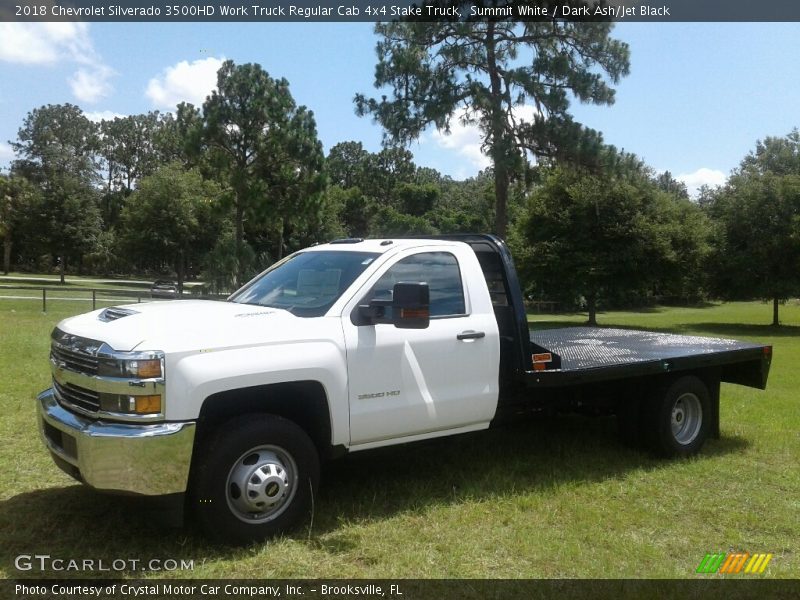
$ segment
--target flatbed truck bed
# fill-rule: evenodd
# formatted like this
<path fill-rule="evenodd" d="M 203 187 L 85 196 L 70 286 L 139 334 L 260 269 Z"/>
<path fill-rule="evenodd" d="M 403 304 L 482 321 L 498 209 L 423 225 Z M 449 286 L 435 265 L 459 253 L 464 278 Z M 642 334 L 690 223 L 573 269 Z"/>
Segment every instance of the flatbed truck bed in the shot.
<path fill-rule="evenodd" d="M 721 381 L 746 384 L 763 389 L 766 385 L 771 347 L 729 339 L 693 336 L 661 332 L 614 328 L 586 327 L 567 327 L 552 329 L 530 330 L 529 337 L 534 352 L 552 353 L 555 366 L 543 371 L 527 371 L 528 379 L 535 385 L 562 385 L 586 383 L 701 369 L 721 369 Z"/>
<path fill-rule="evenodd" d="M 657 453 L 665 456 L 692 455 L 698 451 L 706 437 L 719 437 L 720 385 L 723 381 L 765 390 L 772 357 L 772 346 L 736 340 L 617 328 L 589 327 L 566 327 L 551 329 L 537 329 L 528 323 L 522 291 L 511 253 L 505 243 L 495 236 L 483 234 L 458 234 L 440 237 L 464 242 L 472 248 L 478 258 L 491 297 L 500 335 L 500 394 L 494 423 L 499 424 L 515 420 L 527 413 L 578 413 L 616 415 L 622 437 L 628 441 L 647 446 Z"/>

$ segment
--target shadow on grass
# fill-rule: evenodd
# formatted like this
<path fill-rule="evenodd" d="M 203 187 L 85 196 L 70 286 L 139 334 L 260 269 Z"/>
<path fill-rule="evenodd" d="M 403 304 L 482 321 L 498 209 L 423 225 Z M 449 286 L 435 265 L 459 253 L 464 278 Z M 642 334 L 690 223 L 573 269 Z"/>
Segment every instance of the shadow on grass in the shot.
<path fill-rule="evenodd" d="M 614 309 L 612 312 L 620 312 L 634 314 L 662 314 L 677 309 L 708 309 L 718 307 L 720 303 L 714 302 L 703 302 L 689 305 L 679 305 L 661 304 L 654 306 L 631 307 L 627 308 Z M 588 318 L 588 313 L 584 311 L 576 311 L 572 312 L 544 313 L 532 312 L 527 314 L 529 322 L 538 324 L 542 323 L 551 324 L 564 322 L 545 320 L 541 321 L 537 320 L 542 317 L 559 316 L 573 318 L 582 318 L 584 325 Z M 603 318 L 607 317 L 610 313 L 604 310 L 597 311 L 597 318 L 602 322 Z"/>
<path fill-rule="evenodd" d="M 601 320 L 599 324 L 594 326 L 590 325 L 585 320 L 581 321 L 528 321 L 529 330 L 541 330 L 565 328 L 586 327 L 604 329 L 620 329 L 641 330 L 670 332 L 675 330 L 677 326 L 668 328 L 662 327 L 654 327 L 649 324 L 645 327 L 640 325 L 622 324 L 615 323 L 612 321 L 605 321 Z"/>
<path fill-rule="evenodd" d="M 603 319 L 603 315 L 598 314 L 599 320 L 599 325 L 588 325 L 585 314 L 575 313 L 577 314 L 565 314 L 566 317 L 582 317 L 581 321 L 569 320 L 545 320 L 541 321 L 535 320 L 528 320 L 529 329 L 536 330 L 552 329 L 574 327 L 610 328 L 621 329 L 635 329 L 642 330 L 646 327 L 627 324 L 619 324 Z M 667 330 L 662 328 L 654 327 L 648 324 L 646 329 L 651 330 Z"/>
<path fill-rule="evenodd" d="M 770 325 L 729 323 L 689 323 L 676 325 L 675 329 L 680 330 L 699 330 L 713 334 L 729 337 L 743 336 L 760 337 L 796 337 L 800 336 L 800 326 L 792 325 L 781 325 L 777 327 Z"/>
<path fill-rule="evenodd" d="M 607 322 L 602 322 L 597 327 L 606 328 L 649 331 L 693 335 L 706 335 L 735 338 L 740 337 L 800 337 L 800 325 L 781 325 L 777 327 L 766 324 L 736 323 L 700 322 L 677 323 L 664 327 L 654 326 L 650 323 L 645 326 Z M 582 322 L 562 321 L 529 321 L 528 325 L 533 330 L 540 330 L 575 327 L 587 327 L 586 323 Z"/>
<path fill-rule="evenodd" d="M 624 308 L 618 309 L 621 311 L 626 313 L 637 314 L 659 314 L 668 311 L 671 307 L 660 305 L 658 306 L 650 306 L 634 307 Z M 602 312 L 598 312 L 596 316 L 601 317 L 606 313 Z"/>
<path fill-rule="evenodd" d="M 575 321 L 530 321 L 529 319 L 528 324 L 529 329 L 548 329 L 572 327 L 587 326 L 584 321 L 579 322 Z"/>
<path fill-rule="evenodd" d="M 434 506 L 444 506 L 470 501 L 487 501 L 526 493 L 551 494 L 566 485 L 590 485 L 614 478 L 621 478 L 631 471 L 670 468 L 675 462 L 653 458 L 649 453 L 623 446 L 619 440 L 615 419 L 572 416 L 539 419 L 478 433 L 355 454 L 328 466 L 325 471 L 314 526 L 318 542 L 327 552 L 336 553 L 350 550 L 349 536 L 319 536 L 336 531 L 343 522 L 368 522 L 381 520 L 406 512 L 418 512 Z M 698 459 L 741 452 L 747 445 L 746 440 L 736 437 L 726 437 L 719 440 L 710 440 Z"/>
<path fill-rule="evenodd" d="M 0 549 L 0 572 L 4 578 L 30 577 L 75 578 L 142 576 L 142 564 L 152 559 L 194 559 L 196 563 L 209 554 L 219 554 L 216 550 L 205 548 L 202 540 L 192 532 L 163 524 L 161 503 L 142 498 L 99 494 L 79 484 L 45 489 L 20 494 L 0 502 L 0 527 L 2 542 Z M 41 555 L 68 560 L 95 560 L 95 569 L 90 571 L 40 569 L 39 563 L 34 561 L 32 570 L 16 570 L 15 561 L 19 555 Z M 121 569 L 112 569 L 112 560 L 142 559 L 141 563 L 132 568 L 127 564 Z M 101 558 L 107 570 L 101 571 L 98 562 Z M 189 570 L 183 576 L 192 576 Z"/>
<path fill-rule="evenodd" d="M 350 553 L 359 540 L 344 530 L 348 524 L 379 522 L 400 514 L 473 501 L 485 501 L 527 493 L 554 494 L 564 484 L 590 485 L 637 470 L 669 468 L 674 463 L 653 458 L 648 454 L 620 445 L 614 418 L 555 417 L 544 418 L 477 433 L 354 454 L 325 466 L 311 534 L 303 526 L 290 538 L 332 554 Z M 138 498 L 101 495 L 79 485 L 21 493 L 0 503 L 0 529 L 2 536 L 0 571 L 6 577 L 100 577 L 141 576 L 141 563 L 134 569 L 107 572 L 17 571 L 13 561 L 20 554 L 82 559 L 103 559 L 107 566 L 115 559 L 185 559 L 200 564 L 206 560 L 231 559 L 248 555 L 248 549 L 234 549 L 208 543 L 190 526 L 183 529 L 165 527 L 162 519 L 163 509 L 159 503 Z M 742 451 L 747 442 L 736 437 L 710 441 L 698 460 Z"/>

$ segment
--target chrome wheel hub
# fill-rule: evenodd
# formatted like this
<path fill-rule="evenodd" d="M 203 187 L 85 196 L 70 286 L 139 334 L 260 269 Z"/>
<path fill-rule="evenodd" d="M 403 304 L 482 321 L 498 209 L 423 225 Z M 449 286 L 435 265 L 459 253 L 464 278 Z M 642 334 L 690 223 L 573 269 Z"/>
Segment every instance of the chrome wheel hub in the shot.
<path fill-rule="evenodd" d="M 702 423 L 702 406 L 698 397 L 692 393 L 685 393 L 678 397 L 673 406 L 671 416 L 671 430 L 674 438 L 679 444 L 686 445 L 691 443 L 698 437 Z"/>
<path fill-rule="evenodd" d="M 296 492 L 297 469 L 293 459 L 285 450 L 275 446 L 260 446 L 244 453 L 233 465 L 227 479 L 227 492 L 226 496 L 229 507 L 238 518 L 249 523 L 270 521 L 284 511 Z"/>

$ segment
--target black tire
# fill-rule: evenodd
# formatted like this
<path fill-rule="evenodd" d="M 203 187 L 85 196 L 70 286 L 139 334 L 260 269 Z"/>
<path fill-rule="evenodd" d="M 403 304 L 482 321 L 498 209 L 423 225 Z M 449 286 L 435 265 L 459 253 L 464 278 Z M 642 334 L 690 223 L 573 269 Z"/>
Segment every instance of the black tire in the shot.
<path fill-rule="evenodd" d="M 249 414 L 224 423 L 212 435 L 195 464 L 189 498 L 195 516 L 204 533 L 215 540 L 237 545 L 260 541 L 288 531 L 310 515 L 313 497 L 319 483 L 319 457 L 315 446 L 306 433 L 293 422 L 278 416 L 257 414 Z"/>
<path fill-rule="evenodd" d="M 709 434 L 711 421 L 711 407 L 708 389 L 701 379 L 695 376 L 684 376 L 655 389 L 643 411 L 643 427 L 646 440 L 651 450 L 656 454 L 663 457 L 689 457 L 699 452 Z"/>

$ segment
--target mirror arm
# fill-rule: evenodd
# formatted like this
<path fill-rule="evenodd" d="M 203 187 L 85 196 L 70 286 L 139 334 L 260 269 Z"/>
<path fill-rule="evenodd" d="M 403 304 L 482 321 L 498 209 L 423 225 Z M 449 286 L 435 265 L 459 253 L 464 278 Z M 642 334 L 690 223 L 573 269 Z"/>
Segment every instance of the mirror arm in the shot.
<path fill-rule="evenodd" d="M 383 319 L 385 315 L 385 308 L 392 306 L 392 300 L 371 300 L 369 304 L 360 304 L 358 307 L 359 314 L 365 319 L 372 323 L 378 322 L 378 320 Z"/>

